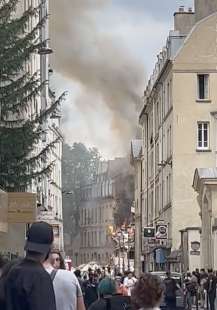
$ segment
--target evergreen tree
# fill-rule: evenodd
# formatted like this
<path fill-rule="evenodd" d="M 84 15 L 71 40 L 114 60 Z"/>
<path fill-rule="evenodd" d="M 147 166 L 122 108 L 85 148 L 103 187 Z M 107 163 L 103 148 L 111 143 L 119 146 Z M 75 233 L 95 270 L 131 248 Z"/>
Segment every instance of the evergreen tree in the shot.
<path fill-rule="evenodd" d="M 41 92 L 47 82 L 41 83 L 39 71 L 31 73 L 28 68 L 32 55 L 47 45 L 47 42 L 40 42 L 40 30 L 43 26 L 46 20 L 47 16 L 39 20 L 40 8 L 40 6 L 36 8 L 30 7 L 20 16 L 16 17 L 19 0 L 0 0 L 0 186 L 7 191 L 25 191 L 32 181 L 40 176 L 50 173 L 54 163 L 48 163 L 48 154 L 57 141 L 54 141 L 48 145 L 41 147 L 41 138 L 44 133 L 42 124 L 46 122 L 48 117 L 54 112 L 63 99 L 65 94 L 62 95 L 48 107 L 43 109 L 34 108 L 34 113 L 31 112 L 33 107 L 37 107 Z M 38 20 L 34 25 L 33 21 Z"/>

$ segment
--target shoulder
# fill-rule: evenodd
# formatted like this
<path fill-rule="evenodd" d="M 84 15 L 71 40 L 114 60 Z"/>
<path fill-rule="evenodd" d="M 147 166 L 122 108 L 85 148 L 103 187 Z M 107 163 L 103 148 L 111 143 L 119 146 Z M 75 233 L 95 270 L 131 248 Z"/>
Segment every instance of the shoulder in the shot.
<path fill-rule="evenodd" d="M 101 299 L 96 301 L 90 306 L 89 310 L 104 310 L 106 306 L 106 303 L 104 299 Z"/>
<path fill-rule="evenodd" d="M 60 276 L 69 278 L 73 279 L 76 279 L 77 281 L 77 279 L 74 273 L 70 271 L 62 269 L 58 269 L 58 275 L 62 275 Z"/>
<path fill-rule="evenodd" d="M 57 272 L 56 277 L 63 280 L 70 281 L 70 282 L 78 284 L 79 283 L 77 277 L 73 274 L 75 273 L 65 270 L 59 269 Z"/>

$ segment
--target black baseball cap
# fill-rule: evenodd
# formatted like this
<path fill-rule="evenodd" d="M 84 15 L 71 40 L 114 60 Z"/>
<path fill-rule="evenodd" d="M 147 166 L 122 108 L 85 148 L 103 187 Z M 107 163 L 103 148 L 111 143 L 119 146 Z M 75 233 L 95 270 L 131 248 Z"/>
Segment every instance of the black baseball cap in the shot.
<path fill-rule="evenodd" d="M 32 224 L 27 233 L 27 238 L 26 243 L 24 249 L 26 251 L 31 251 L 44 254 L 47 254 L 49 251 L 53 242 L 54 237 L 53 236 L 53 229 L 51 225 L 45 222 L 41 221 L 42 222 L 36 222 Z"/>

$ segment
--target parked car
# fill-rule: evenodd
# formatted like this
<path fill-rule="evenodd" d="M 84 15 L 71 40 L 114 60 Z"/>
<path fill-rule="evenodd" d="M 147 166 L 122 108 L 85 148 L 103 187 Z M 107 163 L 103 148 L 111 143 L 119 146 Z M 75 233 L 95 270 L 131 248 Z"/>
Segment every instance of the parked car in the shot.
<path fill-rule="evenodd" d="M 185 301 L 183 292 L 182 287 L 183 286 L 182 279 L 182 275 L 179 273 L 175 272 L 171 272 L 171 277 L 176 280 L 177 285 L 181 288 L 177 290 L 176 297 L 176 303 L 177 309 L 182 310 L 180 309 L 185 309 Z M 166 277 L 166 272 L 162 271 L 157 271 L 155 272 L 150 272 L 154 275 L 155 275 L 159 276 L 163 281 Z M 163 298 L 161 305 L 161 309 L 165 309 L 166 307 L 164 299 Z"/>

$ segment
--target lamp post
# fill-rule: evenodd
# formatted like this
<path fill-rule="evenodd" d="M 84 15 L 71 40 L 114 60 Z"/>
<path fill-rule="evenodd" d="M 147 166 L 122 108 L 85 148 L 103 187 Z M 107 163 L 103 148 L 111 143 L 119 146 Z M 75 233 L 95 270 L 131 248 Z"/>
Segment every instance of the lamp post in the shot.
<path fill-rule="evenodd" d="M 124 242 L 125 238 L 124 237 L 124 233 L 122 233 L 123 242 L 122 253 L 122 260 L 123 258 L 122 267 L 123 265 L 122 269 L 123 267 L 123 272 L 125 272 L 125 249 Z"/>
<path fill-rule="evenodd" d="M 127 254 L 128 260 L 128 271 L 130 271 L 130 238 L 129 237 L 130 235 L 128 230 L 128 254 L 127 252 L 128 256 Z"/>
<path fill-rule="evenodd" d="M 120 258 L 121 252 L 121 232 L 119 232 L 117 233 L 118 241 L 118 265 L 119 271 L 120 273 L 121 265 L 121 259 L 120 261 L 121 256 Z"/>

